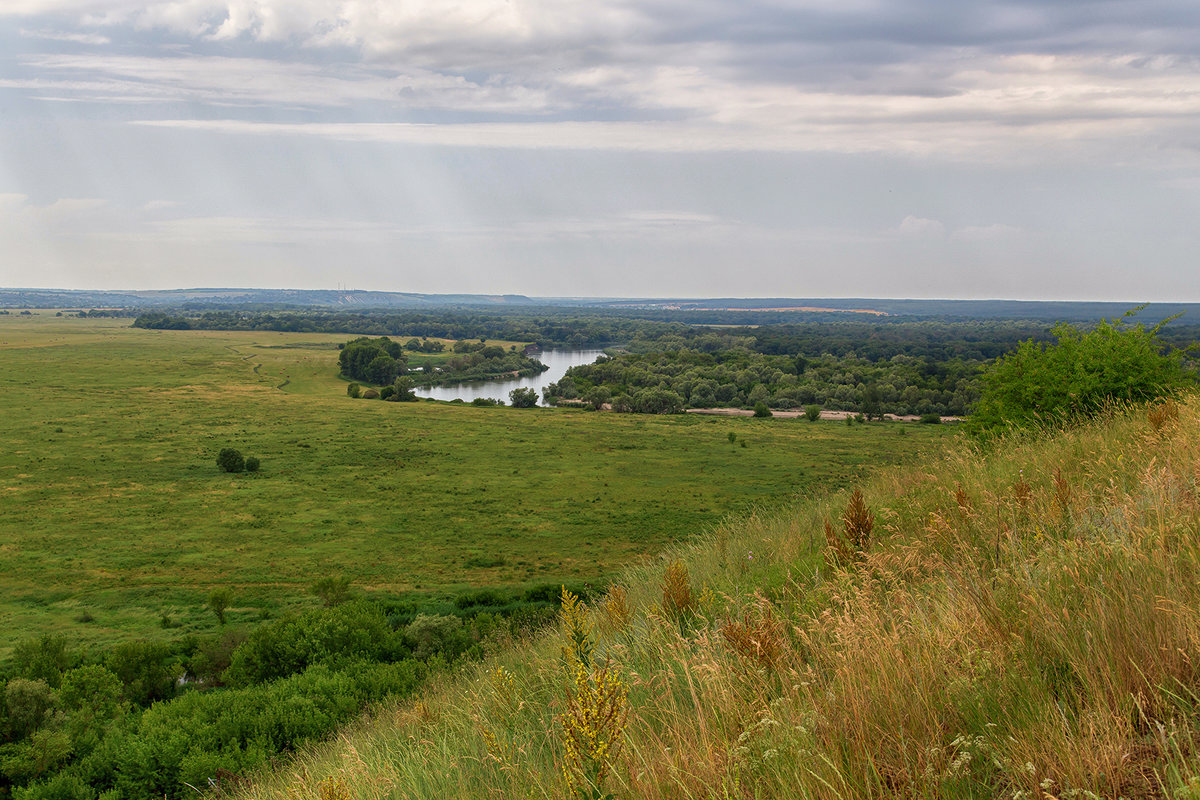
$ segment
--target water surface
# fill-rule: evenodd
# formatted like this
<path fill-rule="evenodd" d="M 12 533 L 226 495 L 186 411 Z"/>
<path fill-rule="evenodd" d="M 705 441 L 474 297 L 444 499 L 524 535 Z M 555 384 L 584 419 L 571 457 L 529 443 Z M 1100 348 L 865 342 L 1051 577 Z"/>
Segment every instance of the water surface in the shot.
<path fill-rule="evenodd" d="M 502 400 L 505 404 L 509 404 L 509 392 L 517 388 L 533 388 L 538 394 L 540 403 L 544 405 L 544 392 L 546 386 L 561 379 L 570 367 L 594 362 L 598 356 L 603 355 L 603 351 L 598 349 L 570 350 L 561 349 L 544 351 L 535 357 L 547 366 L 548 370 L 538 375 L 524 378 L 480 381 L 430 387 L 419 387 L 414 390 L 417 396 L 447 401 L 460 399 L 468 403 L 480 397 Z"/>

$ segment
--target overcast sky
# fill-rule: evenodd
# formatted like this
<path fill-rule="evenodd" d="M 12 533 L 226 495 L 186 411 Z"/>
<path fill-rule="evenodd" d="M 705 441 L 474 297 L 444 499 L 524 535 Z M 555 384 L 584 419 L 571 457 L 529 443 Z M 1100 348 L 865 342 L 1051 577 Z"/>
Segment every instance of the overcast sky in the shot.
<path fill-rule="evenodd" d="M 0 0 L 0 285 L 61 288 L 296 287 L 577 296 L 848 296 L 1200 301 L 1200 3 L 1193 0 L 163 0 Z"/>

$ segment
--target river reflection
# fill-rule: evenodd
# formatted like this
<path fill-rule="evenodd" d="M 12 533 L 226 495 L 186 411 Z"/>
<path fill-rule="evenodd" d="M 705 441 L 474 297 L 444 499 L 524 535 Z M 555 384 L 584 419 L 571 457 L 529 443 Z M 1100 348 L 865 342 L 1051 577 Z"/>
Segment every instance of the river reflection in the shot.
<path fill-rule="evenodd" d="M 570 367 L 594 362 L 598 356 L 603 355 L 603 351 L 598 349 L 576 350 L 560 350 L 544 350 L 536 358 L 547 366 L 548 370 L 536 376 L 514 379 L 479 381 L 441 386 L 416 388 L 415 393 L 420 397 L 448 401 L 460 399 L 468 403 L 480 397 L 502 400 L 505 404 L 509 403 L 509 392 L 517 388 L 533 388 L 538 394 L 540 403 L 544 406 L 544 394 L 546 386 L 561 379 Z"/>

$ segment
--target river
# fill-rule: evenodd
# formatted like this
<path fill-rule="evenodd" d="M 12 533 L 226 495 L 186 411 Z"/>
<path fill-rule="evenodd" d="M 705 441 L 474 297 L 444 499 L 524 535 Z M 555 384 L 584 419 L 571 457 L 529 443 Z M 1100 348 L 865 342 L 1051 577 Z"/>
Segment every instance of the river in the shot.
<path fill-rule="evenodd" d="M 603 355 L 603 351 L 598 349 L 574 350 L 561 350 L 545 350 L 535 357 L 548 367 L 547 371 L 532 377 L 512 379 L 479 381 L 429 387 L 419 387 L 414 390 L 418 397 L 448 401 L 460 399 L 468 403 L 479 397 L 491 398 L 509 402 L 509 392 L 517 388 L 533 388 L 538 394 L 540 403 L 544 405 L 544 390 L 546 386 L 561 379 L 570 367 L 594 362 L 598 356 Z"/>

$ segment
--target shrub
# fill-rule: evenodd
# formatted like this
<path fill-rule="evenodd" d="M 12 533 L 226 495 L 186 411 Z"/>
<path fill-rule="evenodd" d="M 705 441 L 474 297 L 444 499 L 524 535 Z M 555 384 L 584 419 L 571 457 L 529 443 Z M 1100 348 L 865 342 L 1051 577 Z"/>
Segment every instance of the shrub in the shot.
<path fill-rule="evenodd" d="M 759 401 L 754 406 L 753 416 L 759 418 L 765 418 L 772 417 L 773 415 L 770 409 L 765 402 Z"/>
<path fill-rule="evenodd" d="M 397 653 L 397 643 L 380 607 L 360 600 L 329 607 L 317 608 L 258 626 L 234 652 L 224 680 L 237 687 L 257 684 L 298 673 L 315 664 L 338 664 L 359 660 L 374 661 L 391 660 Z"/>
<path fill-rule="evenodd" d="M 125 697 L 130 701 L 140 706 L 147 706 L 156 701 L 174 696 L 176 689 L 176 681 L 183 670 L 174 660 L 170 646 L 163 642 L 139 640 L 118 644 L 109 655 L 106 666 L 123 684 Z"/>
<path fill-rule="evenodd" d="M 310 587 L 310 591 L 321 600 L 326 607 L 331 607 L 345 602 L 350 598 L 349 589 L 351 583 L 350 578 L 342 576 L 326 576 L 314 582 Z"/>
<path fill-rule="evenodd" d="M 396 393 L 396 389 L 393 385 L 383 386 L 379 393 L 382 400 L 388 400 L 393 398 Z"/>
<path fill-rule="evenodd" d="M 806 418 L 809 422 L 819 420 L 821 409 L 819 405 L 812 404 L 805 407 L 804 412 Z"/>
<path fill-rule="evenodd" d="M 521 387 L 510 391 L 509 396 L 511 403 L 514 408 L 532 408 L 537 406 L 538 400 L 538 393 L 531 388 Z"/>
<path fill-rule="evenodd" d="M 347 393 L 349 397 L 358 399 L 360 396 L 361 390 L 361 386 L 357 383 L 350 383 L 347 388 Z"/>
<path fill-rule="evenodd" d="M 232 593 L 226 588 L 215 588 L 210 593 L 207 600 L 207 604 L 217 618 L 219 624 L 224 625 L 226 621 L 225 612 L 232 603 Z"/>
<path fill-rule="evenodd" d="M 248 472 L 257 472 L 260 467 L 260 461 L 257 457 L 249 456 L 245 460 L 245 470 Z"/>
<path fill-rule="evenodd" d="M 686 403 L 679 394 L 669 389 L 653 388 L 647 388 L 637 392 L 633 399 L 633 410 L 639 413 L 660 414 L 674 414 L 683 413 Z M 616 398 L 613 402 L 614 411 L 616 408 Z"/>
<path fill-rule="evenodd" d="M 1055 342 L 1045 343 L 1028 340 L 993 364 L 982 377 L 981 397 L 968 423 L 968 430 L 977 435 L 987 435 L 1005 427 L 1027 427 L 1062 423 L 1078 417 L 1092 416 L 1112 402 L 1143 402 L 1165 397 L 1195 380 L 1184 368 L 1180 351 L 1167 352 L 1156 334 L 1165 322 L 1148 330 L 1140 324 L 1132 326 L 1126 321 L 1137 309 L 1115 321 L 1103 320 L 1087 333 L 1065 323 L 1054 327 Z"/>
<path fill-rule="evenodd" d="M 502 406 L 503 404 L 502 400 L 484 397 L 476 397 L 471 402 L 471 406 L 482 407 L 489 407 Z"/>
<path fill-rule="evenodd" d="M 365 399 L 380 399 L 380 392 L 373 388 L 364 389 L 360 394 L 360 398 Z"/>
<path fill-rule="evenodd" d="M 221 470 L 227 473 L 238 473 L 244 471 L 245 467 L 245 460 L 241 452 L 236 449 L 227 447 L 222 449 L 217 456 L 216 463 Z"/>
<path fill-rule="evenodd" d="M 940 415 L 935 413 L 928 413 L 920 415 L 919 422 L 922 424 L 940 424 L 942 420 Z"/>

